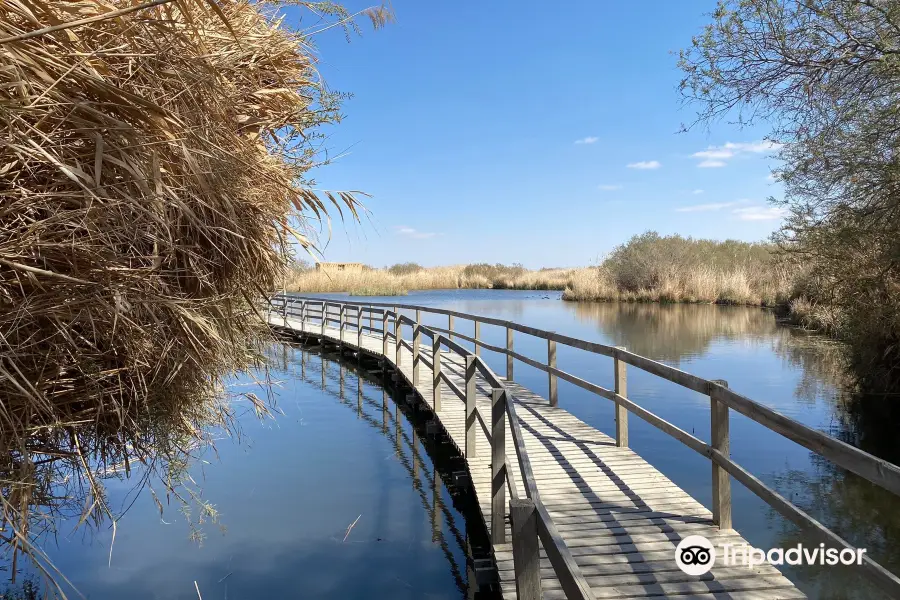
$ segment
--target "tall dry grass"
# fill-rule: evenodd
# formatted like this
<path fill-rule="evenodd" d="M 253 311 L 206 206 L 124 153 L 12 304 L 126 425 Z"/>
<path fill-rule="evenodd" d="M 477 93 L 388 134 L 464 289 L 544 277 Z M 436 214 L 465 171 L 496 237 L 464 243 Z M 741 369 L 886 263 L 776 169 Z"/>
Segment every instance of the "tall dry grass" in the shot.
<path fill-rule="evenodd" d="M 548 269 L 537 271 L 529 271 L 519 266 L 489 265 L 485 264 L 448 266 L 427 268 L 416 268 L 406 263 L 385 269 L 365 269 L 361 271 L 344 271 L 329 273 L 313 270 L 294 271 L 288 278 L 286 286 L 289 291 L 305 293 L 320 293 L 347 292 L 354 295 L 384 296 L 403 295 L 412 290 L 459 289 L 510 289 L 561 290 L 565 288 L 571 269 Z"/>
<path fill-rule="evenodd" d="M 320 82 L 306 36 L 281 25 L 272 7 L 247 0 L 157 2 L 138 5 L 129 0 L 31 1 L 0 0 L 0 121 L 4 127 L 0 153 L 0 509 L 4 543 L 0 547 L 15 574 L 18 557 L 24 552 L 50 577 L 52 568 L 35 543 L 60 514 L 74 511 L 89 523 L 111 516 L 100 475 L 112 471 L 155 470 L 166 487 L 176 484 L 186 454 L 208 442 L 209 423 L 229 423 L 229 408 L 221 400 L 221 380 L 229 372 L 255 364 L 266 329 L 254 305 L 283 280 L 289 217 L 325 210 L 324 202 L 304 185 L 304 173 L 315 163 L 316 126 L 338 119 L 337 99 Z M 354 197 L 326 198 L 354 210 Z M 94 18 L 78 28 L 66 24 Z"/>
<path fill-rule="evenodd" d="M 773 306 L 785 303 L 791 296 L 793 278 L 792 269 L 778 263 L 772 246 L 732 241 L 697 240 L 675 236 L 662 237 L 651 232 L 633 238 L 617 248 L 597 267 L 582 269 L 572 272 L 563 297 L 568 300 L 597 301 L 678 302 L 735 304 Z"/>

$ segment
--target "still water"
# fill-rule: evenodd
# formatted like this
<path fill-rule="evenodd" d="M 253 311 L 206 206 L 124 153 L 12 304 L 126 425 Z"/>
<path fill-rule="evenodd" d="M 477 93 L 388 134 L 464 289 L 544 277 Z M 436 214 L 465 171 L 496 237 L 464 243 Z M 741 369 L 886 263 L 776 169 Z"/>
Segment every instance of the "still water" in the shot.
<path fill-rule="evenodd" d="M 119 521 L 110 564 L 108 529 L 91 536 L 62 527 L 57 542 L 46 547 L 56 564 L 88 599 L 119 599 L 206 598 L 468 598 L 475 583 L 469 559 L 485 542 L 471 499 L 453 487 L 451 472 L 460 467 L 446 447 L 425 438 L 422 426 L 400 409 L 376 378 L 313 348 L 273 347 L 278 415 L 273 421 L 242 416 L 242 441 L 223 440 L 207 462 L 193 466 L 194 477 L 220 515 L 219 524 L 204 523 L 202 544 L 189 540 L 188 518 L 171 505 L 161 517 L 149 493 L 133 491 L 136 482 L 109 480 L 111 506 L 131 507 Z M 561 302 L 558 292 L 451 290 L 372 300 L 435 306 L 510 320 L 580 338 L 620 346 L 710 379 L 725 379 L 733 389 L 798 420 L 895 462 L 900 459 L 893 433 L 858 409 L 848 384 L 840 345 L 778 324 L 771 312 L 745 307 Z M 893 572 L 900 572 L 900 512 L 893 496 L 731 411 L 732 458 Z M 630 420 L 630 446 L 708 508 L 711 500 L 710 462 L 634 416 Z M 702 439 L 709 439 L 709 398 L 631 368 L 628 382 L 630 399 Z M 756 547 L 767 548 L 813 542 L 745 489 L 733 483 L 734 526 Z M 784 573 L 813 598 L 883 598 L 848 567 L 787 567 Z M 614 433 L 612 404 L 560 380 L 560 405 L 600 430 Z M 612 360 L 559 345 L 558 367 L 609 388 L 613 386 Z M 546 395 L 546 374 L 518 363 L 514 379 Z M 545 362 L 546 342 L 516 333 L 516 351 Z M 481 336 L 489 343 L 503 345 L 505 331 L 482 325 Z M 504 372 L 506 358 L 484 351 L 485 358 L 498 373 Z M 456 330 L 471 335 L 473 325 L 456 319 Z M 447 319 L 434 316 L 429 323 L 446 328 Z"/>

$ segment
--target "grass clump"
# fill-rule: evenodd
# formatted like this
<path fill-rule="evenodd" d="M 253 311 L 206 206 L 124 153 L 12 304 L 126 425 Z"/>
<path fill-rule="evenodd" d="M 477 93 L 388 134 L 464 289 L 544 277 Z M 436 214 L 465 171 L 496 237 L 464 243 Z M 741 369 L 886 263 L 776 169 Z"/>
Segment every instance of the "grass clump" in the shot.
<path fill-rule="evenodd" d="M 391 266 L 387 270 L 391 275 L 402 276 L 417 273 L 424 270 L 424 267 L 414 262 L 408 262 L 404 263 L 399 263 Z"/>
<path fill-rule="evenodd" d="M 5 132 L 0 147 L 0 399 L 0 474 L 3 480 L 0 513 L 6 542 L 1 548 L 15 573 L 17 558 L 24 553 L 48 576 L 53 570 L 34 542 L 59 516 L 74 512 L 90 523 L 111 515 L 100 478 L 109 472 L 155 471 L 171 492 L 184 468 L 185 456 L 209 442 L 209 424 L 229 424 L 230 410 L 221 397 L 222 377 L 259 361 L 259 344 L 268 332 L 256 309 L 260 299 L 283 281 L 288 223 L 309 211 L 321 214 L 326 204 L 306 186 L 304 174 L 316 162 L 317 127 L 338 120 L 339 99 L 320 82 L 306 37 L 281 25 L 273 7 L 247 0 L 170 2 L 104 19 L 105 14 L 135 5 L 127 0 L 22 3 L 0 0 L 0 89 L 0 118 Z M 61 24 L 98 16 L 87 26 L 40 32 L 44 24 Z M 327 199 L 356 211 L 352 194 L 328 195 Z"/>
<path fill-rule="evenodd" d="M 790 295 L 791 281 L 789 270 L 777 261 L 774 247 L 769 244 L 749 243 L 731 240 L 721 241 L 695 239 L 678 235 L 661 236 L 654 231 L 632 237 L 628 242 L 619 246 L 597 267 L 580 270 L 571 274 L 563 297 L 568 300 L 674 302 L 716 303 L 772 306 L 786 302 Z"/>

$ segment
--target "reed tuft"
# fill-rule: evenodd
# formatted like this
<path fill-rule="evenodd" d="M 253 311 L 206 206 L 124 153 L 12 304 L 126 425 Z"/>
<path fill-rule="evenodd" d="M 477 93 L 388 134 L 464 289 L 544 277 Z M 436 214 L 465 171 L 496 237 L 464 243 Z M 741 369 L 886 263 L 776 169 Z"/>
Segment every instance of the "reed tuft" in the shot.
<path fill-rule="evenodd" d="M 14 562 L 22 551 L 46 566 L 33 542 L 46 525 L 35 504 L 56 511 L 79 509 L 76 495 L 59 494 L 60 480 L 81 488 L 85 520 L 108 514 L 99 474 L 140 464 L 169 476 L 185 452 L 208 440 L 203 432 L 210 422 L 228 423 L 228 407 L 219 400 L 223 376 L 256 363 L 266 330 L 257 310 L 260 299 L 283 282 L 287 237 L 294 232 L 303 246 L 311 242 L 290 228 L 292 215 L 302 223 L 306 213 L 326 217 L 326 203 L 355 217 L 358 202 L 352 193 L 318 195 L 308 188 L 303 174 L 314 164 L 318 125 L 338 120 L 338 99 L 320 82 L 307 37 L 282 26 L 270 5 L 244 0 L 149 2 L 136 11 L 131 0 L 31 1 L 0 0 L 0 118 L 4 132 L 0 157 L 0 469 L 4 479 L 0 520 L 9 527 L 2 548 Z M 87 19 L 93 22 L 70 27 L 64 24 Z"/>

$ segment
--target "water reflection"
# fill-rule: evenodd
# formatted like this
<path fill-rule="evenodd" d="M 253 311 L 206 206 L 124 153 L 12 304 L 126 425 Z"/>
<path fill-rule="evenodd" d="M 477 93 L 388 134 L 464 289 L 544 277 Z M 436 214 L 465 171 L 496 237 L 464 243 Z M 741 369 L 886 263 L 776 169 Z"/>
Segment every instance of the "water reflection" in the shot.
<path fill-rule="evenodd" d="M 426 435 L 425 419 L 402 401 L 405 390 L 394 389 L 384 381 L 384 373 L 374 364 L 365 365 L 329 352 L 324 347 L 292 345 L 286 343 L 279 346 L 284 356 L 283 365 L 288 371 L 288 354 L 292 354 L 294 363 L 299 354 L 299 372 L 290 373 L 308 383 L 319 383 L 322 391 L 353 411 L 357 417 L 389 440 L 394 449 L 394 456 L 403 467 L 429 518 L 431 527 L 431 541 L 440 547 L 461 597 L 489 600 L 496 598 L 490 589 L 478 586 L 473 568 L 474 558 L 489 553 L 489 541 L 482 522 L 477 502 L 468 490 L 450 484 L 452 471 L 462 469 L 462 458 L 438 437 Z M 364 381 L 380 389 L 380 400 L 364 391 Z M 449 506 L 444 497 L 444 489 L 450 501 Z"/>
<path fill-rule="evenodd" d="M 242 419 L 242 444 L 219 441 L 217 452 L 190 466 L 205 500 L 215 503 L 226 529 L 210 528 L 202 545 L 189 541 L 187 518 L 168 510 L 161 519 L 147 493 L 129 496 L 132 480 L 110 486 L 110 501 L 124 506 L 129 498 L 136 503 L 120 520 L 110 562 L 111 532 L 103 527 L 94 539 L 62 535 L 43 544 L 54 562 L 79 592 L 92 600 L 196 598 L 198 588 L 203 598 L 408 598 L 472 599 L 478 590 L 471 560 L 483 554 L 486 534 L 475 498 L 449 483 L 460 459 L 438 440 L 425 436 L 422 419 L 396 400 L 392 389 L 380 385 L 376 365 L 352 363 L 316 349 L 277 344 L 268 349 L 272 379 L 276 381 L 278 418 L 260 424 L 252 414 Z M 245 390 L 254 389 L 255 382 L 250 380 L 235 382 Z M 59 531 L 70 532 L 75 523 L 63 521 Z"/>
<path fill-rule="evenodd" d="M 580 322 L 597 326 L 614 345 L 627 347 L 633 352 L 659 360 L 679 362 L 686 358 L 699 356 L 707 352 L 712 342 L 717 339 L 755 339 L 776 334 L 778 327 L 770 314 L 761 310 L 741 307 L 682 304 L 616 303 L 567 303 L 572 309 Z"/>

